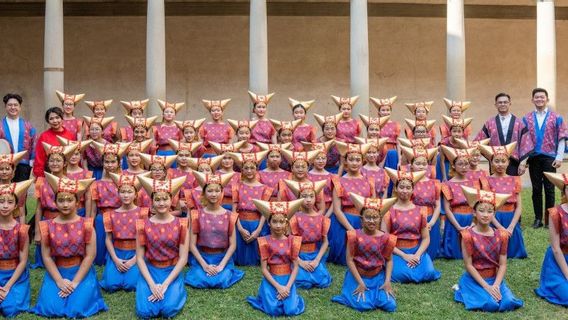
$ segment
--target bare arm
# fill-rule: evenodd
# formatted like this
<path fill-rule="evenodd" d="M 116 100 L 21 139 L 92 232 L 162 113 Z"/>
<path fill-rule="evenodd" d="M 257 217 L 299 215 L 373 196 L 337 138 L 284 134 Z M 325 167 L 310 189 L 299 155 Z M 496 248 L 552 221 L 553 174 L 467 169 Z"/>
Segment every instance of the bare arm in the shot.
<path fill-rule="evenodd" d="M 2 288 L 7 292 L 9 292 L 13 285 L 20 277 L 26 268 L 28 260 L 29 242 L 26 234 L 25 240 L 22 248 L 19 253 L 19 262 L 10 278 Z M 22 242 L 24 239 L 21 239 Z"/>
<path fill-rule="evenodd" d="M 74 283 L 75 287 L 79 285 L 84 278 L 87 273 L 93 265 L 94 260 L 96 255 L 96 236 L 94 227 L 92 227 L 91 237 L 90 241 L 86 245 L 86 251 L 82 261 L 80 265 L 79 269 L 75 275 L 74 279 L 71 281 Z"/>
<path fill-rule="evenodd" d="M 349 222 L 345 216 L 341 209 L 341 201 L 338 195 L 336 190 L 334 190 L 333 193 L 333 201 L 334 213 L 338 221 L 345 229 L 349 231 L 354 229 Z"/>
<path fill-rule="evenodd" d="M 444 201 L 444 204 L 446 215 L 447 220 L 459 231 L 463 229 L 463 227 L 461 227 L 455 218 L 455 217 L 451 209 L 450 205 L 448 201 Z"/>
<path fill-rule="evenodd" d="M 439 218 L 440 214 L 441 202 L 442 201 L 438 198 L 435 205 L 431 220 L 428 223 L 428 224 L 430 228 L 433 227 L 436 222 Z"/>

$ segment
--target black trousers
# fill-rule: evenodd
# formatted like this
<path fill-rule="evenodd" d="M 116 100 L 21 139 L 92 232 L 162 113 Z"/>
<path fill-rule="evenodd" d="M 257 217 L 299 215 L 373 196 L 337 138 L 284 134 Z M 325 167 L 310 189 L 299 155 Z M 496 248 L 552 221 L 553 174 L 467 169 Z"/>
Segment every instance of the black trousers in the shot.
<path fill-rule="evenodd" d="M 27 164 L 21 164 L 21 163 L 16 166 L 15 175 L 13 179 L 11 180 L 14 182 L 19 182 L 27 180 L 30 178 L 31 169 L 33 168 Z"/>
<path fill-rule="evenodd" d="M 538 156 L 528 157 L 529 171 L 532 187 L 532 195 L 533 207 L 535 215 L 535 220 L 540 220 L 547 224 L 548 224 L 548 212 L 546 211 L 544 216 L 545 218 L 543 221 L 543 207 L 542 190 L 544 185 L 545 201 L 545 207 L 547 211 L 550 208 L 554 207 L 555 197 L 555 192 L 554 185 L 544 176 L 543 172 L 556 172 L 556 169 L 552 165 L 555 159 L 551 157 L 543 155 L 536 155 Z"/>

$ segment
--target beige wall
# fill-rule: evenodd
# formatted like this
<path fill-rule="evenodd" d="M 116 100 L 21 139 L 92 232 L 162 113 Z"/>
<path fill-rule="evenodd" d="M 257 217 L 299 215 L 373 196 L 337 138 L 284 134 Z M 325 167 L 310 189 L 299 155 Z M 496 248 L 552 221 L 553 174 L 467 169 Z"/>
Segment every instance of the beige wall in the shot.
<path fill-rule="evenodd" d="M 248 17 L 241 16 L 210 17 L 166 17 L 168 100 L 186 100 L 189 107 L 182 117 L 204 117 L 205 113 L 199 102 L 201 98 L 233 98 L 225 118 L 245 118 L 248 114 Z M 272 17 L 268 19 L 269 33 L 269 87 L 277 93 L 269 111 L 270 117 L 288 119 L 291 115 L 286 103 L 288 95 L 300 99 L 318 99 L 313 112 L 328 114 L 336 111 L 328 94 L 345 95 L 349 94 L 349 17 Z M 65 90 L 71 92 L 86 92 L 89 99 L 115 99 L 111 113 L 116 116 L 123 114 L 118 100 L 144 98 L 145 86 L 145 17 L 66 17 L 65 22 Z M 394 119 L 400 120 L 410 115 L 402 103 L 423 99 L 432 99 L 436 101 L 432 116 L 438 119 L 445 110 L 441 100 L 445 91 L 445 18 L 394 18 L 372 17 L 369 21 L 371 96 L 400 96 Z M 530 110 L 530 91 L 536 84 L 536 24 L 534 20 L 497 20 L 467 19 L 466 24 L 467 48 L 467 92 L 474 105 L 468 115 L 474 117 L 474 131 L 478 130 L 486 118 L 495 112 L 492 105 L 493 96 L 500 91 L 512 93 L 515 113 L 521 115 Z M 26 100 L 26 116 L 42 129 L 44 108 L 42 104 L 43 18 L 0 18 L 0 37 L 3 41 L 0 47 L 0 93 L 12 91 L 21 92 Z M 568 100 L 568 43 L 558 40 L 558 103 Z M 566 39 L 568 35 L 568 21 L 557 21 L 557 39 Z M 88 109 L 82 104 L 76 114 L 88 114 Z M 558 110 L 565 115 L 566 108 L 561 104 Z"/>

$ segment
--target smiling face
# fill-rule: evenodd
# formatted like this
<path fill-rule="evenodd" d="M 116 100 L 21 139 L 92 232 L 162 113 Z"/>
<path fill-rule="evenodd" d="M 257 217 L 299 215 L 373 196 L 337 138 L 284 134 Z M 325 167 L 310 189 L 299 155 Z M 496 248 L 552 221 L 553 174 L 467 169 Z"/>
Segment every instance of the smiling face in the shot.
<path fill-rule="evenodd" d="M 325 138 L 329 140 L 337 138 L 336 137 L 336 135 L 337 131 L 336 126 L 332 123 L 325 123 L 323 127 L 323 134 Z"/>
<path fill-rule="evenodd" d="M 213 171 L 210 165 L 205 163 L 203 163 L 198 166 L 198 170 L 197 171 L 201 173 L 208 174 L 212 174 L 213 172 Z"/>
<path fill-rule="evenodd" d="M 92 123 L 89 127 L 89 137 L 95 141 L 101 138 L 102 136 L 103 129 L 100 124 L 96 123 Z"/>
<path fill-rule="evenodd" d="M 466 157 L 459 157 L 454 160 L 454 168 L 456 172 L 457 173 L 462 176 L 465 176 L 469 169 L 469 159 Z"/>
<path fill-rule="evenodd" d="M 18 117 L 20 113 L 21 109 L 21 106 L 18 100 L 14 98 L 10 98 L 5 105 L 6 111 L 7 116 L 14 119 Z"/>
<path fill-rule="evenodd" d="M 143 117 L 143 110 L 140 108 L 135 108 L 130 111 L 130 116 L 134 118 L 139 118 Z"/>
<path fill-rule="evenodd" d="M 292 173 L 296 179 L 300 181 L 306 178 L 307 176 L 308 169 L 308 165 L 306 161 L 302 160 L 298 160 L 293 163 L 293 164 L 291 169 Z"/>
<path fill-rule="evenodd" d="M 226 171 L 233 171 L 234 159 L 227 154 L 225 154 L 221 162 L 221 169 L 225 170 Z"/>
<path fill-rule="evenodd" d="M 246 161 L 243 165 L 241 172 L 242 177 L 250 181 L 254 180 L 256 178 L 257 170 L 256 163 L 250 161 Z"/>
<path fill-rule="evenodd" d="M 139 151 L 135 150 L 131 150 L 127 155 L 127 161 L 129 165 L 133 167 L 137 167 L 140 165 L 141 161 L 140 155 Z"/>
<path fill-rule="evenodd" d="M 464 130 L 463 129 L 461 126 L 452 126 L 450 130 L 451 137 L 455 140 L 456 139 L 462 139 L 463 137 Z"/>
<path fill-rule="evenodd" d="M 53 112 L 48 115 L 48 123 L 51 129 L 52 129 L 56 131 L 60 130 L 62 125 L 62 119 L 57 113 Z"/>
<path fill-rule="evenodd" d="M 406 179 L 404 179 L 397 182 L 396 187 L 396 192 L 399 199 L 405 201 L 410 200 L 411 197 L 413 192 L 413 185 L 411 181 Z"/>
<path fill-rule="evenodd" d="M 104 106 L 104 105 L 99 104 L 94 107 L 93 112 L 95 116 L 95 117 L 99 118 L 103 118 L 104 117 L 106 113 L 106 109 Z"/>
<path fill-rule="evenodd" d="M 325 153 L 321 152 L 315 157 L 313 167 L 318 170 L 322 170 L 324 169 L 327 162 L 327 157 Z"/>
<path fill-rule="evenodd" d="M 425 107 L 417 107 L 415 111 L 415 116 L 416 120 L 426 120 L 427 118 L 428 112 Z"/>
<path fill-rule="evenodd" d="M 237 131 L 237 140 L 240 141 L 249 141 L 251 136 L 251 132 L 250 128 L 246 127 L 240 127 Z"/>
<path fill-rule="evenodd" d="M 75 105 L 74 101 L 70 99 L 67 99 L 63 101 L 62 108 L 64 112 L 64 114 L 68 115 L 72 115 L 74 111 L 75 107 Z"/>
<path fill-rule="evenodd" d="M 142 126 L 138 126 L 133 129 L 133 135 L 134 139 L 136 142 L 140 142 L 144 141 L 147 137 L 147 131 L 146 127 Z"/>
<path fill-rule="evenodd" d="M 188 126 L 186 127 L 185 127 L 183 131 L 183 135 L 185 139 L 186 142 L 193 142 L 197 140 L 195 128 Z"/>
<path fill-rule="evenodd" d="M 165 180 L 166 176 L 166 169 L 164 166 L 164 165 L 157 163 L 153 163 L 150 167 L 149 169 L 151 173 L 150 172 L 150 177 L 155 180 Z"/>
<path fill-rule="evenodd" d="M 417 127 L 416 125 L 413 131 L 413 138 L 418 139 L 430 138 L 426 127 L 421 125 L 418 125 Z"/>
<path fill-rule="evenodd" d="M 376 147 L 372 146 L 373 147 L 370 147 L 365 156 L 366 162 L 369 163 L 376 163 L 378 158 L 379 153 L 378 152 Z"/>
<path fill-rule="evenodd" d="M 179 167 L 181 167 L 186 168 L 189 164 L 189 160 L 191 156 L 189 150 L 179 150 L 177 154 L 177 163 Z"/>
<path fill-rule="evenodd" d="M 13 194 L 4 194 L 0 195 L 0 216 L 4 217 L 13 216 L 14 211 L 16 208 L 17 203 L 16 198 Z"/>
<path fill-rule="evenodd" d="M 352 116 L 352 106 L 348 104 L 342 104 L 339 109 L 342 114 L 342 118 L 345 119 L 350 119 Z"/>
<path fill-rule="evenodd" d="M 223 195 L 222 196 L 223 189 L 221 185 L 217 184 L 208 184 L 203 191 L 203 195 L 207 202 L 207 204 L 215 204 L 219 203 L 219 202 Z"/>
<path fill-rule="evenodd" d="M 460 118 L 462 114 L 462 110 L 460 106 L 454 106 L 450 108 L 450 117 L 454 119 L 458 119 Z"/>
<path fill-rule="evenodd" d="M 392 110 L 391 106 L 381 106 L 379 109 L 379 116 L 382 117 L 389 116 L 391 114 Z"/>
<path fill-rule="evenodd" d="M 361 220 L 363 229 L 365 233 L 371 234 L 379 230 L 382 218 L 380 214 L 377 210 L 371 209 L 364 209 L 362 213 L 362 215 Z"/>
<path fill-rule="evenodd" d="M 253 108 L 253 113 L 257 115 L 258 118 L 264 118 L 265 114 L 266 116 L 267 107 L 265 103 L 259 102 L 260 103 L 256 103 Z"/>
<path fill-rule="evenodd" d="M 537 92 L 533 95 L 532 102 L 536 108 L 543 109 L 544 109 L 549 101 L 549 100 L 545 92 Z"/>
<path fill-rule="evenodd" d="M 351 173 L 358 173 L 360 170 L 362 166 L 362 155 L 358 153 L 350 153 L 346 155 L 346 169 Z"/>
<path fill-rule="evenodd" d="M 491 165 L 494 172 L 498 174 L 505 174 L 507 168 L 509 164 L 509 159 L 507 156 L 502 154 L 494 155 L 491 161 Z"/>
<path fill-rule="evenodd" d="M 506 114 L 510 111 L 509 110 L 511 103 L 508 97 L 506 96 L 501 96 L 495 100 L 495 108 L 496 106 L 498 112 L 502 114 Z"/>
<path fill-rule="evenodd" d="M 72 194 L 67 192 L 59 192 L 56 196 L 56 206 L 60 214 L 64 216 L 69 216 L 75 214 L 76 214 L 77 200 L 76 194 Z"/>
<path fill-rule="evenodd" d="M 14 175 L 14 171 L 12 165 L 8 163 L 1 163 L 0 166 L 0 181 L 7 183 L 11 182 L 12 179 Z"/>
<path fill-rule="evenodd" d="M 215 106 L 210 109 L 210 113 L 211 117 L 214 121 L 219 121 L 221 120 L 223 116 L 223 112 L 222 108 L 218 106 Z"/>
<path fill-rule="evenodd" d="M 316 202 L 316 198 L 315 191 L 312 189 L 304 189 L 306 190 L 302 190 L 299 196 L 299 198 L 304 199 L 302 206 L 306 212 L 314 208 Z"/>
<path fill-rule="evenodd" d="M 428 166 L 428 162 L 426 157 L 422 156 L 417 156 L 419 157 L 415 157 L 412 161 L 412 166 L 411 168 L 413 172 L 421 171 L 426 170 Z"/>
<path fill-rule="evenodd" d="M 475 206 L 475 209 L 474 216 L 476 220 L 476 223 L 485 226 L 491 225 L 490 224 L 495 214 L 495 209 L 494 205 L 487 203 L 482 202 L 478 202 Z"/>
<path fill-rule="evenodd" d="M 288 227 L 288 222 L 287 217 L 281 214 L 275 214 L 277 215 L 272 215 L 269 220 L 269 225 L 271 232 L 271 234 L 275 237 L 280 237 L 284 236 L 287 231 Z"/>
<path fill-rule="evenodd" d="M 282 129 L 279 134 L 278 137 L 278 142 L 282 144 L 285 143 L 291 143 L 292 141 L 293 134 L 292 130 L 286 129 Z"/>
<path fill-rule="evenodd" d="M 171 203 L 172 203 L 171 196 L 169 193 L 163 192 L 155 192 L 152 196 L 152 204 L 154 211 L 158 214 L 165 214 L 169 212 L 170 211 Z"/>
<path fill-rule="evenodd" d="M 63 155 L 58 153 L 56 154 L 52 154 L 48 156 L 48 161 L 47 163 L 49 172 L 56 175 L 63 172 L 64 169 L 66 164 L 66 161 Z"/>
<path fill-rule="evenodd" d="M 367 130 L 367 137 L 370 139 L 376 139 L 380 138 L 380 132 L 381 130 L 378 124 L 370 124 Z"/>
<path fill-rule="evenodd" d="M 163 118 L 165 122 L 170 122 L 174 121 L 176 113 L 175 109 L 171 107 L 168 107 L 163 110 Z"/>
<path fill-rule="evenodd" d="M 75 166 L 79 164 L 81 159 L 81 152 L 77 149 L 78 150 L 74 151 L 69 160 L 69 164 Z"/>
<path fill-rule="evenodd" d="M 117 155 L 115 154 L 110 154 L 108 153 L 103 156 L 103 167 L 106 172 L 115 173 L 117 173 L 119 168 L 119 160 Z"/>
<path fill-rule="evenodd" d="M 129 205 L 133 202 L 136 197 L 136 191 L 134 187 L 129 185 L 124 185 L 120 187 L 119 192 L 119 196 L 121 200 L 121 202 L 125 205 Z"/>

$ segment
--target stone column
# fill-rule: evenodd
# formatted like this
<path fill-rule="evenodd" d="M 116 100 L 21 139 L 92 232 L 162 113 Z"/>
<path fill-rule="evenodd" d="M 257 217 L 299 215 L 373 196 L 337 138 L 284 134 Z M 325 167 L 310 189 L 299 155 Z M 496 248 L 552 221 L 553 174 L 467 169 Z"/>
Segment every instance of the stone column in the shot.
<path fill-rule="evenodd" d="M 268 94 L 268 58 L 267 23 L 266 0 L 250 0 L 250 6 L 249 29 L 249 90 L 258 94 Z M 252 108 L 250 108 L 249 113 L 252 117 Z"/>
<path fill-rule="evenodd" d="M 161 115 L 161 110 L 158 105 L 156 99 L 166 100 L 166 75 L 165 30 L 165 11 L 164 0 L 149 0 L 147 10 L 147 26 L 146 49 L 146 95 L 150 100 L 148 108 L 147 116 Z"/>
<path fill-rule="evenodd" d="M 555 8 L 553 0 L 537 0 L 537 42 L 536 46 L 537 50 L 537 86 L 545 89 L 549 92 L 550 104 L 554 109 L 556 106 L 556 45 L 555 22 Z"/>
<path fill-rule="evenodd" d="M 464 16 L 464 0 L 447 0 L 447 36 L 446 59 L 446 94 L 447 98 L 460 101 L 466 99 L 466 62 L 465 39 Z"/>
<path fill-rule="evenodd" d="M 350 0 L 350 76 L 351 96 L 360 95 L 359 101 L 355 106 L 353 110 L 353 116 L 360 114 L 369 115 L 369 61 L 368 38 L 368 27 L 367 0 Z"/>
<path fill-rule="evenodd" d="M 64 45 L 63 10 L 63 0 L 51 0 L 46 2 L 45 9 L 44 51 L 44 81 L 43 85 L 44 93 L 44 108 L 48 108 L 61 105 L 54 91 L 59 90 L 64 91 Z"/>

